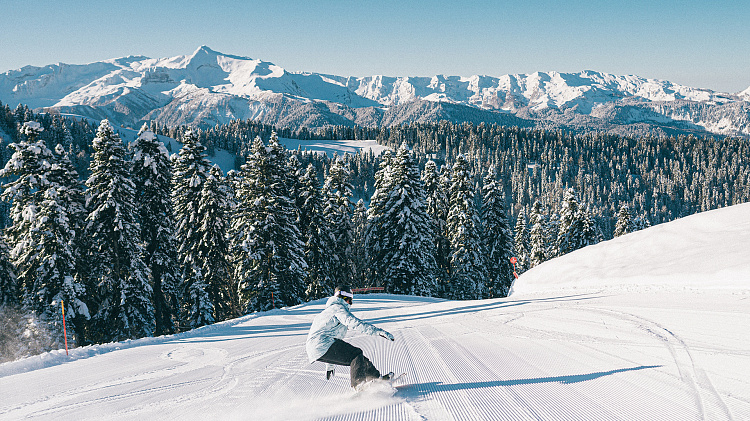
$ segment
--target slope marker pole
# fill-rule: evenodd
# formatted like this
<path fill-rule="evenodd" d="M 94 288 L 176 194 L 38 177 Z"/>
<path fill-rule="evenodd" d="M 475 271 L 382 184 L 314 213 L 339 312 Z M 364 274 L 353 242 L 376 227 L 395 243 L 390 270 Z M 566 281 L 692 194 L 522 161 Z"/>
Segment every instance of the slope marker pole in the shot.
<path fill-rule="evenodd" d="M 64 304 L 64 300 L 61 299 L 62 317 L 64 332 L 64 337 L 65 345 L 66 355 L 70 355 L 68 353 L 68 345 L 66 327 L 65 315 Z"/>

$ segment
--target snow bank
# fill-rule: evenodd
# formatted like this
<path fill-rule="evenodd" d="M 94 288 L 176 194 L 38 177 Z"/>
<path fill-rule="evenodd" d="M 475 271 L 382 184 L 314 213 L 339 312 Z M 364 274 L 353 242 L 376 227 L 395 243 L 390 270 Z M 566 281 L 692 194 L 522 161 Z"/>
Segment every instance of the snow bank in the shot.
<path fill-rule="evenodd" d="M 569 254 L 546 262 L 524 273 L 512 286 L 511 295 L 574 289 L 583 291 L 620 290 L 726 289 L 750 292 L 750 202 L 690 216 L 633 233 L 575 251 Z"/>
<path fill-rule="evenodd" d="M 86 346 L 70 349 L 67 355 L 65 349 L 60 349 L 6 363 L 0 364 L 0 378 L 59 365 L 74 361 L 88 358 L 94 356 L 120 350 L 149 345 L 159 344 L 176 339 L 185 339 L 205 335 L 218 330 L 222 330 L 258 317 L 259 314 L 251 314 L 239 318 L 206 326 L 183 333 L 153 337 L 149 337 L 133 340 Z M 260 314 L 273 314 L 277 310 Z"/>

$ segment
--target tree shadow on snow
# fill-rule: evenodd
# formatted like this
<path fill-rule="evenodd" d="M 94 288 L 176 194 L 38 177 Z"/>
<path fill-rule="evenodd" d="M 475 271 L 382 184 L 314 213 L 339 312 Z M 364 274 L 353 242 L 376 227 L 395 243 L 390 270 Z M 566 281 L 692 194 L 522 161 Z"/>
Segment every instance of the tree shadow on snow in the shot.
<path fill-rule="evenodd" d="M 601 372 L 588 373 L 584 374 L 537 378 L 509 380 L 505 380 L 474 382 L 449 384 L 441 382 L 433 382 L 402 385 L 396 387 L 400 396 L 407 398 L 420 398 L 432 393 L 498 387 L 535 384 L 548 383 L 573 384 L 597 379 L 602 377 L 624 372 L 662 367 L 659 365 L 650 365 L 618 369 Z"/>
<path fill-rule="evenodd" d="M 371 323 L 397 322 L 417 320 L 441 316 L 455 315 L 467 313 L 520 306 L 538 302 L 553 302 L 576 301 L 589 300 L 604 297 L 600 294 L 577 294 L 564 296 L 514 300 L 508 299 L 495 299 L 482 301 L 477 304 L 470 304 L 463 306 L 454 306 L 448 309 L 422 312 L 398 314 L 396 315 L 377 318 L 371 318 L 365 319 Z M 363 311 L 379 310 L 382 308 L 369 308 Z M 356 315 L 356 309 L 352 308 L 352 312 Z M 459 302 L 453 301 L 454 304 Z"/>
<path fill-rule="evenodd" d="M 165 343 L 180 343 L 184 342 L 197 343 L 220 342 L 275 337 L 306 336 L 310 327 L 310 323 L 290 323 L 288 324 L 260 325 L 246 324 L 240 324 L 232 326 L 228 326 L 218 329 L 207 330 L 200 335 L 192 335 L 178 336 L 165 340 Z"/>

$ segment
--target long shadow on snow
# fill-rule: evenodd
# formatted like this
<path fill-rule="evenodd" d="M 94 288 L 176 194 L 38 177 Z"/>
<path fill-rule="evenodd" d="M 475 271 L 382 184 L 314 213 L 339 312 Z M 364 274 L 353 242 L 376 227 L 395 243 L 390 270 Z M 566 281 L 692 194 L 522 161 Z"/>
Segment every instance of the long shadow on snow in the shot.
<path fill-rule="evenodd" d="M 200 336 L 179 337 L 166 340 L 165 343 L 176 342 L 216 342 L 232 340 L 240 340 L 252 338 L 283 336 L 306 336 L 310 326 L 310 322 L 267 325 L 252 325 L 254 320 L 231 326 L 224 329 L 214 329 L 206 331 Z M 403 314 L 377 318 L 366 318 L 365 320 L 372 323 L 395 322 L 423 319 L 440 316 L 452 315 L 524 305 L 534 302 L 563 301 L 572 301 L 598 298 L 602 295 L 578 294 L 566 296 L 514 301 L 496 301 L 464 306 L 464 307 L 408 314 Z M 290 308 L 286 309 L 273 310 L 269 315 L 278 316 L 284 316 L 287 311 L 289 316 L 298 316 L 302 314 L 319 313 L 322 309 L 317 308 L 313 309 Z M 372 307 L 364 309 L 351 308 L 354 314 L 381 309 L 393 309 L 388 307 Z M 391 301 L 400 301 L 396 299 L 371 297 L 360 301 L 370 300 L 374 302 Z"/>
<path fill-rule="evenodd" d="M 181 343 L 188 342 L 192 343 L 205 342 L 220 342 L 234 340 L 244 340 L 254 338 L 264 338 L 282 336 L 286 337 L 295 336 L 306 336 L 310 327 L 310 323 L 295 323 L 293 324 L 259 325 L 237 325 L 219 330 L 209 331 L 200 336 L 183 337 L 179 337 L 166 340 L 165 343 Z"/>
<path fill-rule="evenodd" d="M 500 301 L 492 300 L 492 302 L 465 306 L 464 307 L 415 313 L 407 314 L 401 314 L 377 318 L 367 319 L 368 322 L 376 323 L 408 321 L 430 318 L 440 316 L 456 315 L 503 308 L 507 308 L 530 304 L 536 302 L 575 301 L 595 299 L 604 297 L 602 295 L 594 294 L 577 294 L 567 296 L 511 301 Z M 369 308 L 368 311 L 372 311 L 380 308 Z M 353 307 L 352 312 L 356 315 L 356 311 Z"/>
<path fill-rule="evenodd" d="M 448 384 L 440 382 L 433 382 L 414 384 L 401 385 L 396 387 L 398 395 L 407 398 L 420 398 L 430 393 L 456 391 L 462 390 L 521 385 L 547 383 L 556 383 L 567 384 L 578 383 L 597 379 L 606 376 L 624 372 L 656 368 L 662 367 L 659 365 L 650 365 L 611 370 L 607 371 L 575 375 L 524 379 L 475 382 Z"/>

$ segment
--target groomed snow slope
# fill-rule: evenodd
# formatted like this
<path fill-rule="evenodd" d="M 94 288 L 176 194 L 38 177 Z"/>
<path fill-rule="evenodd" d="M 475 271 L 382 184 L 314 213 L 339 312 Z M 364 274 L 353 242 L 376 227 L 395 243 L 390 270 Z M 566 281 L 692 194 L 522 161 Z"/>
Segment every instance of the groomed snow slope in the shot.
<path fill-rule="evenodd" d="M 361 347 L 380 369 L 407 373 L 402 384 L 355 394 L 348 385 L 348 368 L 339 368 L 334 379 L 326 382 L 323 363 L 308 364 L 303 344 L 313 316 L 323 309 L 322 301 L 250 316 L 177 335 L 74 349 L 69 357 L 60 351 L 0 365 L 0 419 L 105 419 L 392 420 L 737 420 L 750 419 L 750 276 L 747 254 L 750 204 L 698 215 L 601 244 L 592 258 L 587 250 L 545 263 L 523 275 L 515 286 L 516 293 L 506 299 L 455 302 L 424 298 L 387 295 L 356 296 L 353 313 L 392 332 L 397 341 L 350 334 L 349 341 Z M 640 259 L 584 261 L 601 255 L 626 256 L 630 249 L 651 255 L 650 276 L 623 289 L 621 281 L 642 270 Z M 677 278 L 695 261 L 704 262 L 705 283 L 683 288 Z M 569 288 L 574 279 L 585 280 L 586 288 L 580 291 Z M 725 245 L 738 252 L 714 257 Z M 715 281 L 723 288 L 705 288 Z M 662 248 L 662 243 L 681 247 Z"/>
<path fill-rule="evenodd" d="M 513 288 L 512 294 L 561 290 L 594 291 L 605 289 L 636 290 L 691 289 L 695 290 L 716 289 L 733 289 L 750 290 L 750 203 L 693 215 L 578 250 L 532 269 Z"/>

